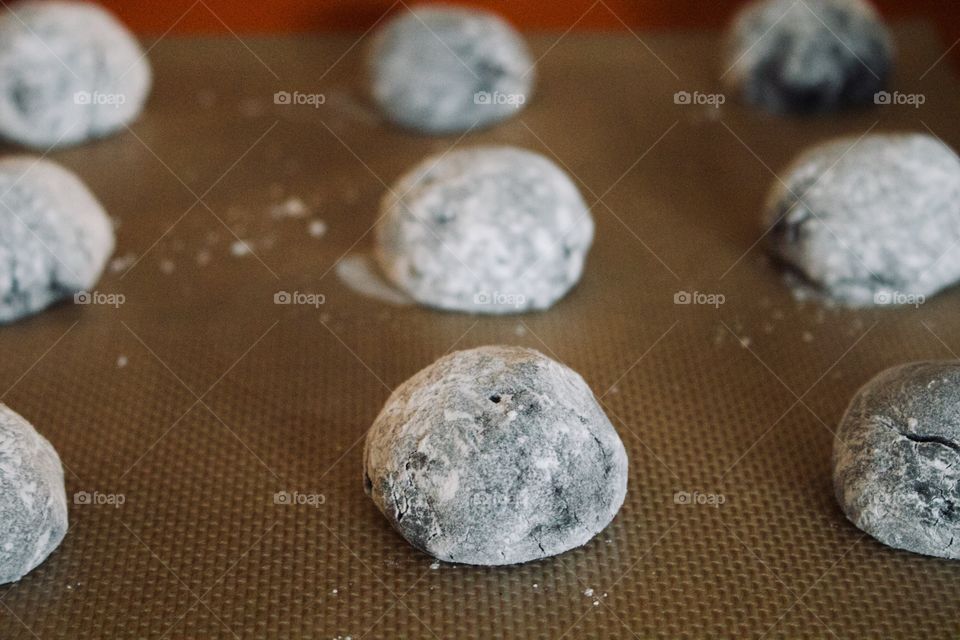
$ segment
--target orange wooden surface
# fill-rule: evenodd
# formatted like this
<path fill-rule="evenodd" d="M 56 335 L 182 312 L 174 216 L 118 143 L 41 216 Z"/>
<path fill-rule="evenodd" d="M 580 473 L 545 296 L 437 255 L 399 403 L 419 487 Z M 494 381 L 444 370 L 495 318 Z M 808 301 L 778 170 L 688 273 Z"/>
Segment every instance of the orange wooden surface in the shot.
<path fill-rule="evenodd" d="M 413 4 L 413 0 L 163 0 L 157 2 L 128 0 L 100 0 L 137 32 L 146 35 L 157 35 L 165 33 L 274 33 L 316 31 L 362 30 L 372 26 L 386 11 L 397 11 Z M 487 0 L 463 0 L 462 4 L 484 7 L 500 13 L 522 28 L 560 30 L 573 29 L 625 29 L 625 24 L 634 29 L 713 27 L 722 26 L 745 0 Z M 886 18 L 926 17 L 937 23 L 948 46 L 960 39 L 960 0 L 874 0 Z M 960 60 L 960 45 L 954 49 L 954 60 Z"/>
<path fill-rule="evenodd" d="M 412 0 L 282 0 L 261 1 L 241 0 L 163 0 L 159 2 L 138 2 L 130 0 L 100 0 L 103 4 L 118 14 L 136 31 L 148 34 L 160 34 L 171 28 L 178 33 L 213 33 L 231 30 L 242 33 L 361 29 L 371 26 L 384 12 L 412 5 Z M 539 0 L 464 0 L 462 4 L 484 7 L 499 12 L 523 28 L 567 29 L 572 26 L 585 29 L 623 29 L 622 21 L 634 28 L 652 28 L 714 26 L 722 24 L 745 0 L 565 0 L 558 2 Z M 927 16 L 954 30 L 960 29 L 960 3 L 955 0 L 875 0 L 876 4 L 887 17 Z"/>

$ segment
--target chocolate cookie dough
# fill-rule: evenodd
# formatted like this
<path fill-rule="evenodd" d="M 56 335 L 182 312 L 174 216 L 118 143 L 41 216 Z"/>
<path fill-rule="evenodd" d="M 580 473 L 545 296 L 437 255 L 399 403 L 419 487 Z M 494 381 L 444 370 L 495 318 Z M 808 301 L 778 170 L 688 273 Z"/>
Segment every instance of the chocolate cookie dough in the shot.
<path fill-rule="evenodd" d="M 836 497 L 847 517 L 858 527 L 886 545 L 918 553 L 947 558 L 960 558 L 960 395 L 960 362 L 918 362 L 887 369 L 858 391 L 837 429 L 833 460 Z"/>
<path fill-rule="evenodd" d="M 44 561 L 63 539 L 69 526 L 63 471 L 59 457 L 50 443 L 44 438 L 22 417 L 0 403 L 0 584 L 15 582 Z"/>
<path fill-rule="evenodd" d="M 529 100 L 534 82 L 534 63 L 521 36 L 506 22 L 494 14 L 479 10 L 449 6 L 421 6 L 402 11 L 377 32 L 368 56 L 373 98 L 387 117 L 398 125 L 429 134 L 445 134 L 486 127 L 516 115 Z"/>
<path fill-rule="evenodd" d="M 37 312 L 62 299 L 92 288 L 96 283 L 114 247 L 114 232 L 111 222 L 98 201 L 74 174 L 50 161 L 28 157 L 14 157 L 0 160 L 0 299 L 0 324 L 14 321 Z"/>
<path fill-rule="evenodd" d="M 818 113 L 835 111 L 844 107 L 874 104 L 875 95 L 886 87 L 893 67 L 894 47 L 890 33 L 872 6 L 863 0 L 758 0 L 748 5 L 735 18 L 729 32 L 725 66 L 728 70 L 724 79 L 730 89 L 745 101 L 776 113 Z"/>
<path fill-rule="evenodd" d="M 585 544 L 614 518 L 624 500 L 627 482 L 627 457 L 621 440 L 583 379 L 570 369 L 533 350 L 515 347 L 489 346 L 447 355 L 409 379 L 392 394 L 367 436 L 364 455 L 366 491 L 397 531 L 416 547 L 444 561 L 480 565 L 502 565 L 525 562 L 555 555 Z"/>
<path fill-rule="evenodd" d="M 766 212 L 765 228 L 772 228 L 769 235 L 773 252 L 801 292 L 811 292 L 847 306 L 919 304 L 932 295 L 960 280 L 960 171 L 960 157 L 937 139 L 925 134 L 877 134 L 858 139 L 845 138 L 818 145 L 802 154 L 773 186 Z"/>
<path fill-rule="evenodd" d="M 503 314 L 548 309 L 578 282 L 594 235 L 594 220 L 576 187 L 567 175 L 551 161 L 539 154 L 513 147 L 473 147 L 428 158 L 402 177 L 384 197 L 376 231 L 377 245 L 376 256 L 387 279 L 419 303 L 441 309 L 486 314 Z"/>
<path fill-rule="evenodd" d="M 152 78 L 150 66 L 139 43 L 119 21 L 95 3 L 61 0 L 28 0 L 7 6 L 0 13 L 0 136 L 17 143 L 42 150 L 76 144 L 111 134 L 135 120 L 141 111 L 150 89 Z"/>

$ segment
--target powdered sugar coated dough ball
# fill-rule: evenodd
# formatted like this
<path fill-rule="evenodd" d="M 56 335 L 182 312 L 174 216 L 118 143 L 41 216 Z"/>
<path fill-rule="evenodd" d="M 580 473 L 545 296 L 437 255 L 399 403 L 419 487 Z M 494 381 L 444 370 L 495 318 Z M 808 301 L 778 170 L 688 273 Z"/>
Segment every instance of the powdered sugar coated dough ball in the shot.
<path fill-rule="evenodd" d="M 58 301 L 94 287 L 114 247 L 114 231 L 110 220 L 100 204 L 78 177 L 53 162 L 27 157 L 0 159 L 0 292 L 0 323 L 11 322 L 37 312 Z"/>
<path fill-rule="evenodd" d="M 7 7 L 0 15 L 0 136 L 17 143 L 40 149 L 77 144 L 111 134 L 134 120 L 141 111 L 150 89 L 152 76 L 150 66 L 140 45 L 124 26 L 106 11 L 92 3 L 61 0 L 48 1 L 29 0 Z"/>
<path fill-rule="evenodd" d="M 449 6 L 422 6 L 403 11 L 384 25 L 373 40 L 368 59 L 374 100 L 390 120 L 404 127 L 430 134 L 444 134 L 485 127 L 514 116 L 529 101 L 534 81 L 534 63 L 521 36 L 506 22 L 490 12 Z"/>
<path fill-rule="evenodd" d="M 0 584 L 15 582 L 44 561 L 63 539 L 69 526 L 62 464 L 53 446 L 22 417 L 0 403 Z"/>
<path fill-rule="evenodd" d="M 586 204 L 570 178 L 555 163 L 536 153 L 512 147 L 478 147 L 459 150 L 426 159 L 399 180 L 383 199 L 380 220 L 376 229 L 378 261 L 389 280 L 420 303 L 442 309 L 475 313 L 500 314 L 547 309 L 562 297 L 579 281 L 594 234 L 594 223 Z"/>

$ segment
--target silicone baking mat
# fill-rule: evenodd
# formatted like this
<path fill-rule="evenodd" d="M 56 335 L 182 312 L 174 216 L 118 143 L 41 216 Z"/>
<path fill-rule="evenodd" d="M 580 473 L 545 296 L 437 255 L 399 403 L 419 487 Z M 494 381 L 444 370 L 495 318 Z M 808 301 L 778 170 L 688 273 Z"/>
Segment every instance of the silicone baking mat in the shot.
<path fill-rule="evenodd" d="M 717 91 L 719 34 L 532 35 L 540 73 L 537 96 L 516 118 L 492 130 L 444 138 L 417 137 L 382 124 L 362 97 L 362 45 L 353 37 L 161 39 L 150 51 L 157 83 L 146 114 L 131 130 L 106 141 L 49 155 L 81 174 L 119 223 L 116 259 L 97 287 L 101 304 L 66 304 L 0 331 L 0 397 L 53 441 L 67 469 L 71 529 L 56 553 L 19 583 L 0 588 L 0 638 L 443 638 L 958 637 L 960 565 L 885 548 L 849 525 L 834 502 L 830 477 L 831 432 L 856 388 L 885 367 L 914 359 L 955 357 L 960 348 L 956 290 L 914 307 L 853 311 L 796 302 L 764 255 L 759 215 L 766 191 L 798 151 L 834 135 L 903 130 L 930 131 L 959 148 L 958 83 L 943 54 L 948 48 L 921 24 L 899 26 L 900 63 L 893 86 L 904 95 L 923 95 L 924 105 L 893 104 L 823 119 L 779 119 L 733 104 L 700 104 Z M 392 388 L 448 351 L 492 343 L 532 346 L 580 371 L 601 400 L 631 456 L 628 497 L 615 521 L 587 546 L 534 564 L 496 569 L 436 564 L 396 535 L 362 490 L 362 438 Z M 574 177 L 592 208 L 599 229 L 583 282 L 550 312 L 502 318 L 475 317 L 386 305 L 356 294 L 338 279 L 334 265 L 344 254 L 368 251 L 379 198 L 394 178 L 427 155 L 480 142 L 517 145 L 552 156 Z M 322 94 L 313 104 L 275 104 L 276 92 Z M 274 301 L 284 291 L 294 304 Z"/>

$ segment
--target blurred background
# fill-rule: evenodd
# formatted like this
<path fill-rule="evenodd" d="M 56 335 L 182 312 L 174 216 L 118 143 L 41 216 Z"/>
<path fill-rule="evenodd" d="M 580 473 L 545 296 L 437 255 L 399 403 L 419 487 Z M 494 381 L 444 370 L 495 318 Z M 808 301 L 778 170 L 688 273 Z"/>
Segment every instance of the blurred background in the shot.
<path fill-rule="evenodd" d="M 158 35 L 168 31 L 172 33 L 218 33 L 232 31 L 239 33 L 276 33 L 299 31 L 356 30 L 370 27 L 386 12 L 416 3 L 409 0 L 275 0 L 268 2 L 251 2 L 247 0 L 168 0 L 142 3 L 125 0 L 103 0 L 103 4 L 121 16 L 129 26 L 143 35 Z M 505 16 L 523 29 L 565 30 L 569 28 L 589 30 L 696 28 L 720 27 L 745 0 L 565 0 L 561 2 L 545 2 L 541 0 L 490 0 L 458 3 L 491 9 Z M 951 44 L 960 38 L 960 3 L 955 0 L 874 0 L 875 4 L 888 19 L 927 18 L 935 22 Z"/>

